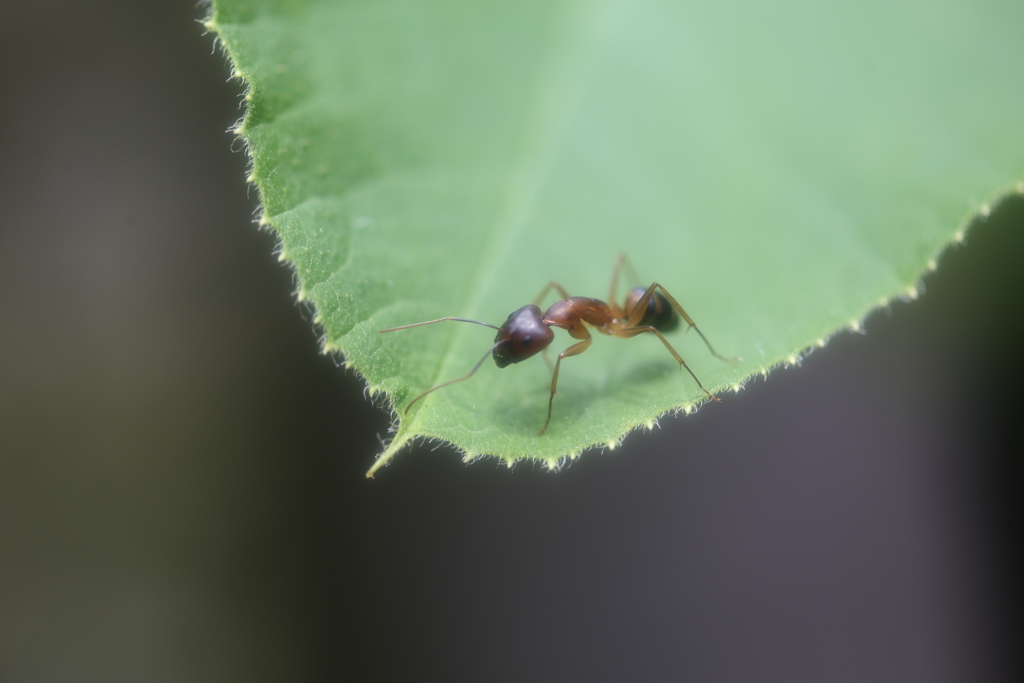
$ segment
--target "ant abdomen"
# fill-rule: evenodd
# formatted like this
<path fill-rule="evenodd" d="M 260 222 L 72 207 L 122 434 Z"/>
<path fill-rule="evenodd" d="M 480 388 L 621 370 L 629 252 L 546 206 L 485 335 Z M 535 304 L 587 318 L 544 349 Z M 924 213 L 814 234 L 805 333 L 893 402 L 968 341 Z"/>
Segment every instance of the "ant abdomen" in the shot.
<path fill-rule="evenodd" d="M 647 309 L 637 326 L 652 326 L 662 332 L 668 332 L 674 330 L 678 327 L 680 318 L 663 294 L 654 290 L 647 305 Z M 645 293 L 648 288 L 640 286 L 632 289 L 628 292 L 625 303 L 625 310 L 626 318 L 630 316 L 639 300 Z"/>
<path fill-rule="evenodd" d="M 532 304 L 523 307 L 512 313 L 498 331 L 492 353 L 493 359 L 500 369 L 530 358 L 549 346 L 554 338 L 554 331 L 544 322 L 540 308 L 536 305 Z"/>

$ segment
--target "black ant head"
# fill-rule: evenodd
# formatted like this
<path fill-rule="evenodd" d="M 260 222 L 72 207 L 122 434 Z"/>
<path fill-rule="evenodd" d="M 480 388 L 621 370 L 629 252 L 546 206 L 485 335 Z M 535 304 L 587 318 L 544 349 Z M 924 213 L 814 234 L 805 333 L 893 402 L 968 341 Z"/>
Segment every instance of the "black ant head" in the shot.
<path fill-rule="evenodd" d="M 670 332 L 678 327 L 680 318 L 668 301 L 661 293 L 655 290 L 648 302 L 646 311 L 637 326 L 652 326 L 662 332 Z M 641 286 L 631 289 L 626 297 L 625 308 L 627 315 L 631 312 L 645 292 L 647 288 Z"/>
<path fill-rule="evenodd" d="M 495 338 L 496 343 L 492 353 L 494 361 L 500 369 L 530 358 L 550 345 L 554 337 L 554 332 L 543 321 L 541 309 L 536 305 L 531 304 L 521 308 L 511 314 L 500 328 Z"/>

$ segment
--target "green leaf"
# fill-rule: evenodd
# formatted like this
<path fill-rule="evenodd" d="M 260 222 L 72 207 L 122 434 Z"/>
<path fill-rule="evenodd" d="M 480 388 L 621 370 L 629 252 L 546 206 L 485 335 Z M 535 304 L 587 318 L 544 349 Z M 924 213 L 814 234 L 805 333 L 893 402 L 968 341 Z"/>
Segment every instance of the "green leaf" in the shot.
<path fill-rule="evenodd" d="M 300 297 L 314 303 L 327 351 L 340 351 L 374 392 L 385 392 L 397 409 L 397 433 L 374 470 L 414 438 L 443 440 L 475 456 L 540 459 L 553 466 L 593 445 L 615 445 L 631 430 L 706 399 L 656 338 L 617 339 L 598 335 L 588 352 L 563 362 L 550 429 L 538 436 L 547 408 L 550 373 L 540 356 L 501 371 L 488 361 L 472 379 L 433 393 L 404 414 L 408 402 L 432 386 L 464 375 L 492 344 L 493 331 L 455 321 L 380 335 L 380 329 L 447 316 L 470 317 L 497 325 L 555 278 L 572 294 L 606 298 L 614 256 L 627 251 L 643 285 L 658 280 L 680 301 L 718 350 L 744 359 L 729 365 L 712 357 L 694 333 L 668 336 L 707 388 L 719 394 L 802 354 L 896 297 L 916 298 L 920 278 L 978 215 L 1024 179 L 1024 3 L 1014 0 L 729 3 L 648 1 L 386 2 L 215 0 L 206 26 L 217 33 L 247 89 L 247 113 L 237 132 L 248 142 L 264 217 L 281 238 L 281 258 L 295 265 Z M 552 351 L 574 342 L 559 331 Z"/>

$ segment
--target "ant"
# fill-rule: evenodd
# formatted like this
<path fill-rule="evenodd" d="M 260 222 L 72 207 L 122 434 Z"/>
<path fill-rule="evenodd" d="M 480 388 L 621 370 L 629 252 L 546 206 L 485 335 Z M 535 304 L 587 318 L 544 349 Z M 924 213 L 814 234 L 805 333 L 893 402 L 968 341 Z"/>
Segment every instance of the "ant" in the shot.
<path fill-rule="evenodd" d="M 557 281 L 551 281 L 534 301 L 510 314 L 501 327 L 470 319 L 448 317 L 381 330 L 384 333 L 446 321 L 474 323 L 498 330 L 493 345 L 467 375 L 438 385 L 417 396 L 405 409 L 404 414 L 417 402 L 436 390 L 470 379 L 490 354 L 499 368 L 518 363 L 546 350 L 554 338 L 553 326 L 566 330 L 573 339 L 581 340 L 559 353 L 553 369 L 547 418 L 539 434 L 544 434 L 550 422 L 560 365 L 563 358 L 581 354 L 592 344 L 592 338 L 588 326 L 603 334 L 623 338 L 631 338 L 644 333 L 652 333 L 658 337 L 682 368 L 686 369 L 699 387 L 710 399 L 720 403 L 720 399 L 708 391 L 662 333 L 678 328 L 680 316 L 700 336 L 713 356 L 726 362 L 735 362 L 740 357 L 726 358 L 717 353 L 676 299 L 657 281 L 647 287 L 635 287 L 628 292 L 623 307 L 615 303 L 619 273 L 627 257 L 620 252 L 616 260 L 611 281 L 609 303 L 594 298 L 571 297 Z M 552 288 L 563 297 L 542 313 L 539 304 Z"/>

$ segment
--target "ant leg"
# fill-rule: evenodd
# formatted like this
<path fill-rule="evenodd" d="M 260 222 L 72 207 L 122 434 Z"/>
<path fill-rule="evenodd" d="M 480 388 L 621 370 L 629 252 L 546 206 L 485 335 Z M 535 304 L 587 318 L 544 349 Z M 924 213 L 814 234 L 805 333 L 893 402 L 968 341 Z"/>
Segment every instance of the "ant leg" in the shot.
<path fill-rule="evenodd" d="M 553 399 L 556 392 L 560 363 L 563 358 L 580 354 L 588 348 L 592 343 L 592 339 L 589 335 L 586 339 L 569 347 L 559 354 L 556 361 L 552 377 L 551 388 L 547 418 L 539 434 L 544 434 L 549 424 L 551 418 Z"/>
<path fill-rule="evenodd" d="M 690 328 L 694 329 L 704 342 L 713 356 L 723 361 L 731 363 L 742 359 L 738 356 L 727 358 L 717 353 L 700 330 L 678 302 L 663 286 L 654 281 L 638 301 L 625 325 L 627 329 L 635 327 L 642 318 L 647 309 L 647 305 L 656 289 L 660 289 L 662 294 L 666 297 L 678 314 L 683 318 Z"/>
<path fill-rule="evenodd" d="M 495 343 L 473 368 L 468 374 L 460 378 L 448 381 L 434 387 L 419 395 L 408 404 L 403 414 L 407 415 L 412 406 L 421 399 L 433 392 L 449 385 L 467 380 L 478 370 L 483 363 L 503 341 L 500 341 Z"/>
<path fill-rule="evenodd" d="M 627 269 L 634 282 L 638 281 L 635 270 L 630 260 L 625 252 L 618 252 L 612 274 L 608 303 L 613 306 L 617 306 L 617 296 L 618 280 L 620 272 L 623 268 Z"/>
<path fill-rule="evenodd" d="M 617 301 L 617 291 L 619 274 L 625 257 L 625 252 L 619 252 L 616 257 L 615 263 L 613 268 L 610 286 L 609 295 L 607 301 L 611 306 L 615 306 Z"/>
<path fill-rule="evenodd" d="M 566 291 L 557 281 L 550 281 L 536 298 L 533 303 L 539 306 L 551 289 L 554 289 L 561 295 L 562 299 L 566 299 L 570 298 L 569 294 Z"/>
<path fill-rule="evenodd" d="M 690 368 L 662 334 L 653 326 L 646 327 L 631 327 L 625 328 L 612 332 L 612 336 L 623 338 L 631 338 L 643 333 L 648 332 L 655 334 L 662 342 L 667 349 L 679 363 L 681 369 L 685 368 L 697 384 L 700 389 L 710 398 L 720 404 L 721 400 L 706 389 Z"/>

